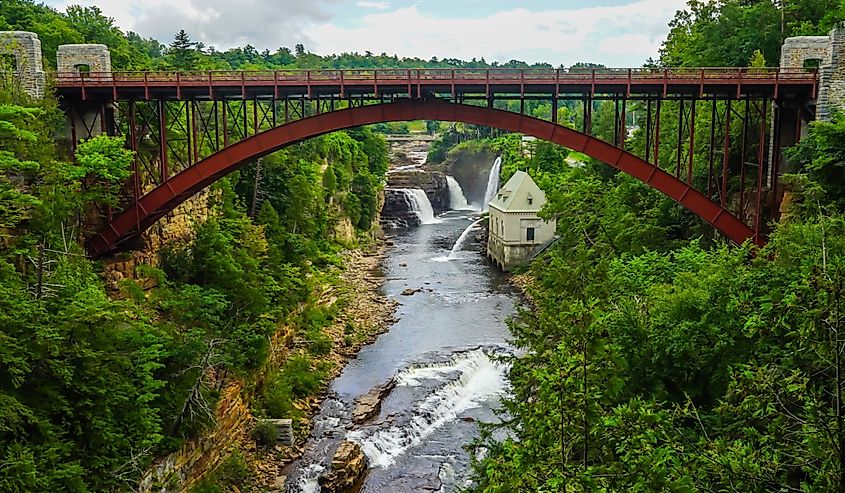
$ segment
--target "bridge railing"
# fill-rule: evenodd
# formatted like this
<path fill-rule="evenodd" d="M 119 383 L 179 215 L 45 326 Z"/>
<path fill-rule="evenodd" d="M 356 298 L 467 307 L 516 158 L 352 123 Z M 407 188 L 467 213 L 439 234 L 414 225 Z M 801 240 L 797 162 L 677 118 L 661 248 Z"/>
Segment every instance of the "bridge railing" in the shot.
<path fill-rule="evenodd" d="M 570 68 L 553 69 L 537 68 L 491 68 L 487 69 L 443 68 L 409 69 L 350 69 L 306 70 L 297 69 L 253 70 L 163 71 L 77 72 L 59 72 L 55 74 L 56 84 L 61 87 L 122 85 L 158 86 L 162 87 L 183 85 L 245 85 L 264 84 L 309 85 L 313 84 L 412 83 L 442 82 L 447 83 L 482 82 L 495 84 L 522 83 L 580 83 L 613 81 L 635 83 L 646 81 L 653 82 L 658 79 L 671 83 L 678 81 L 753 80 L 810 81 L 817 77 L 816 69 L 790 68 L 728 68 L 720 67 L 682 68 Z"/>

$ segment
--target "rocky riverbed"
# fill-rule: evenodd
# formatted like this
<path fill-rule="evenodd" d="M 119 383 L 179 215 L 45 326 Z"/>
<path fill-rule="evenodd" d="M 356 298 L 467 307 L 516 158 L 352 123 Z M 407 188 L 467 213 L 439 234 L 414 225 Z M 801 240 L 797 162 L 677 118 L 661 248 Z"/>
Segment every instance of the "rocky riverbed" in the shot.
<path fill-rule="evenodd" d="M 512 311 L 517 292 L 484 260 L 483 243 L 472 240 L 481 233 L 473 230 L 458 253 L 451 250 L 466 228 L 477 221 L 477 213 L 455 211 L 440 216 L 436 222 L 389 233 L 394 244 L 387 250 L 382 264 L 385 274 L 382 292 L 398 305 L 394 324 L 350 360 L 331 386 L 314 419 L 312 432 L 300 458 L 285 468 L 287 492 L 311 493 L 333 491 L 390 492 L 436 491 L 453 492 L 468 482 L 469 456 L 462 447 L 478 435 L 477 421 L 494 421 L 499 400 L 507 391 L 506 368 L 497 362 L 495 355 L 514 350 L 507 344 L 508 333 L 505 320 Z M 366 458 L 366 474 L 350 484 L 349 478 Z M 337 489 L 339 484 L 353 485 L 351 490 Z"/>
<path fill-rule="evenodd" d="M 381 266 L 385 250 L 392 244 L 388 241 L 367 251 L 351 250 L 343 253 L 344 267 L 340 275 L 340 281 L 335 287 L 327 287 L 321 294 L 319 303 L 325 306 L 343 300 L 343 308 L 333 324 L 324 331 L 333 340 L 333 350 L 324 360 L 334 362 L 327 382 L 336 377 L 343 369 L 347 361 L 355 356 L 361 348 L 373 342 L 375 338 L 395 323 L 394 313 L 398 303 L 384 295 L 381 289 L 385 279 Z M 284 467 L 302 456 L 305 442 L 314 427 L 313 420 L 327 394 L 326 389 L 318 395 L 294 403 L 304 417 L 295 424 L 295 440 L 292 446 L 277 445 L 270 450 L 259 449 L 248 433 L 244 433 L 239 447 L 256 473 L 255 481 L 258 487 L 268 491 L 284 491 L 285 483 Z M 355 471 L 359 474 L 367 468 L 353 460 L 348 468 L 341 468 L 332 475 L 333 480 L 345 484 L 348 475 Z M 347 445 L 338 460 L 344 461 L 354 456 L 354 449 L 350 450 Z M 347 329 L 350 325 L 358 328 L 351 342 Z"/>

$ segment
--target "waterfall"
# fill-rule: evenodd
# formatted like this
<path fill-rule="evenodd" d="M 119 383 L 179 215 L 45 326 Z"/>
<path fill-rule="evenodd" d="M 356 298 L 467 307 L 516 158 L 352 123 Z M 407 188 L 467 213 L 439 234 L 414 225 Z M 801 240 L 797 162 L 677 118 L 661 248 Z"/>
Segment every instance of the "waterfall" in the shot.
<path fill-rule="evenodd" d="M 495 197 L 499 187 L 499 176 L 502 160 L 500 155 L 495 160 L 491 169 L 488 179 L 487 187 L 485 192 L 484 201 L 482 205 L 482 211 L 487 211 L 489 207 L 489 202 Z"/>
<path fill-rule="evenodd" d="M 438 222 L 434 215 L 434 212 L 431 204 L 426 194 L 422 189 L 414 188 L 409 188 L 407 189 L 399 189 L 405 196 L 406 203 L 408 204 L 410 210 L 415 213 L 420 220 L 422 224 L 433 224 Z"/>
<path fill-rule="evenodd" d="M 478 219 L 468 226 L 459 237 L 453 247 L 449 255 L 449 258 L 455 258 L 456 254 L 461 250 L 472 228 L 481 222 L 484 219 Z"/>
<path fill-rule="evenodd" d="M 473 209 L 469 205 L 464 193 L 460 185 L 454 177 L 446 175 L 446 178 L 450 195 L 450 207 L 454 210 L 469 210 Z"/>
<path fill-rule="evenodd" d="M 446 424 L 453 421 L 464 411 L 477 407 L 487 400 L 507 392 L 508 386 L 506 377 L 507 367 L 492 360 L 483 349 L 475 349 L 457 355 L 450 361 L 408 368 L 396 375 L 397 386 L 422 387 L 426 381 L 441 382 L 445 383 L 415 405 L 409 422 L 396 424 L 370 432 L 366 430 L 355 430 L 348 433 L 346 438 L 358 443 L 369 459 L 372 467 L 388 467 L 400 456 L 413 447 L 423 442 L 427 437 Z"/>

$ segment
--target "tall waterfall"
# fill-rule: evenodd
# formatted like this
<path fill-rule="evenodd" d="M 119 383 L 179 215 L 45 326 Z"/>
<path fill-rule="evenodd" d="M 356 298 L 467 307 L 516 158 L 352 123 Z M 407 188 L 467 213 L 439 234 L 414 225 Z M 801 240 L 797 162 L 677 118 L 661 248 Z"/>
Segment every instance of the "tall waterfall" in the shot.
<path fill-rule="evenodd" d="M 405 196 L 406 203 L 408 204 L 410 210 L 415 213 L 420 220 L 422 224 L 432 224 L 437 223 L 432 206 L 426 194 L 422 189 L 414 188 L 409 188 L 407 189 L 399 189 Z"/>
<path fill-rule="evenodd" d="M 453 247 L 449 255 L 449 258 L 455 258 L 456 254 L 461 250 L 469 234 L 473 228 L 483 220 L 483 218 L 475 221 L 466 228 L 459 237 Z"/>
<path fill-rule="evenodd" d="M 499 187 L 499 176 L 502 160 L 500 155 L 495 160 L 491 169 L 488 179 L 487 187 L 485 192 L 484 201 L 482 205 L 482 211 L 487 211 L 489 207 L 489 202 L 495 197 Z"/>
<path fill-rule="evenodd" d="M 454 177 L 446 175 L 446 178 L 450 195 L 450 207 L 454 210 L 469 210 L 473 209 L 469 205 L 464 193 L 460 185 Z"/>

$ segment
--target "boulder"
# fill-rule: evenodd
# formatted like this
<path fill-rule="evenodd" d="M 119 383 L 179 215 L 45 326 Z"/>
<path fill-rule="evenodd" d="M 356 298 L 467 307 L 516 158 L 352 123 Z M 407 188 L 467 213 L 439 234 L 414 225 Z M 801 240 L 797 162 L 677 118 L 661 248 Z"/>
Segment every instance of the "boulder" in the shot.
<path fill-rule="evenodd" d="M 367 457 L 357 443 L 343 440 L 339 445 L 331 463 L 330 470 L 325 474 L 321 475 L 318 481 L 322 493 L 353 493 L 359 491 L 369 466 Z"/>
<path fill-rule="evenodd" d="M 355 400 L 355 406 L 352 413 L 352 419 L 355 424 L 360 424 L 376 416 L 380 411 L 382 402 L 386 398 L 396 385 L 395 379 L 391 379 L 383 384 L 375 387 L 366 394 L 359 397 Z"/>

